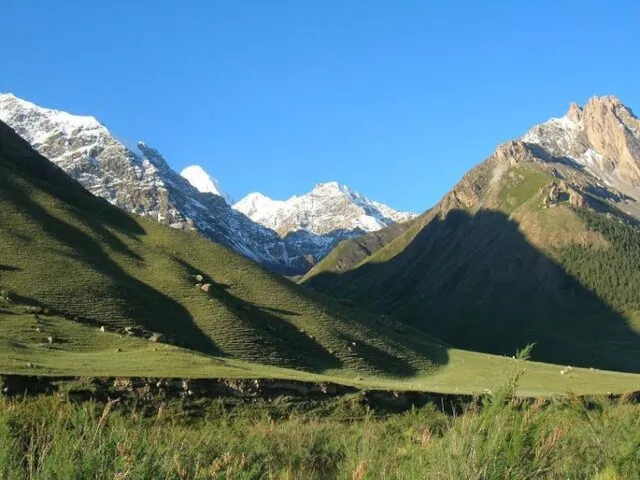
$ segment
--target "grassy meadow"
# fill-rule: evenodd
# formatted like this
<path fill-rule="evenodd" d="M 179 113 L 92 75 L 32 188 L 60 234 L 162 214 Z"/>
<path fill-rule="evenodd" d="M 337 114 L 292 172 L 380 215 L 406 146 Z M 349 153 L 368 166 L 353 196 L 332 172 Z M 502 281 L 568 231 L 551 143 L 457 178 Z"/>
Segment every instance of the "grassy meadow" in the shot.
<path fill-rule="evenodd" d="M 46 480 L 92 478 L 135 479 L 352 479 L 539 479 L 545 478 L 618 480 L 640 478 L 640 406 L 624 398 L 614 400 L 568 397 L 552 401 L 524 402 L 513 396 L 513 388 L 506 386 L 480 402 L 468 406 L 461 414 L 449 416 L 429 405 L 402 413 L 386 414 L 363 408 L 354 396 L 343 397 L 321 407 L 301 411 L 281 398 L 273 403 L 248 404 L 230 409 L 221 399 L 200 406 L 170 403 L 151 408 L 141 405 L 99 404 L 91 402 L 75 404 L 54 396 L 20 399 L 0 399 L 0 478 Z"/>

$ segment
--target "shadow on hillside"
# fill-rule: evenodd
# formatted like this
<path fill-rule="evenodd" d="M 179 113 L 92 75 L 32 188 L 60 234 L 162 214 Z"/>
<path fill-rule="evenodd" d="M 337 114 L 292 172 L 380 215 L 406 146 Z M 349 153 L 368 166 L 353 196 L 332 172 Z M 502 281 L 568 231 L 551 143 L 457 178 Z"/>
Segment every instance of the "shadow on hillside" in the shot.
<path fill-rule="evenodd" d="M 347 344 L 349 350 L 352 354 L 356 355 L 359 360 L 367 364 L 370 369 L 384 375 L 399 377 L 410 377 L 419 373 L 417 368 L 410 364 L 407 359 L 393 355 L 367 342 L 344 335 L 339 335 L 339 338 Z M 445 358 L 431 358 L 436 365 L 448 363 L 448 356 Z"/>
<path fill-rule="evenodd" d="M 6 265 L 0 264 L 0 272 L 13 272 L 20 271 L 21 269 L 17 267 L 9 265 Z"/>
<path fill-rule="evenodd" d="M 133 240 L 139 241 L 139 236 L 146 234 L 141 226 L 131 217 L 109 204 L 106 200 L 96 197 L 89 192 L 78 182 L 69 176 L 60 168 L 38 153 L 23 139 L 4 123 L 0 122 L 0 158 L 6 167 L 25 177 L 39 189 L 57 199 L 63 201 L 66 205 L 58 205 L 83 222 L 89 225 L 93 232 L 98 235 L 102 241 L 110 247 L 137 260 L 142 260 L 130 248 L 108 229 L 111 228 Z M 91 211 L 91 215 L 84 215 L 86 211 Z"/>
<path fill-rule="evenodd" d="M 357 269 L 342 274 L 322 273 L 307 282 L 312 287 L 336 296 L 349 297 L 366 309 L 388 313 L 457 347 L 511 356 L 526 344 L 535 343 L 532 359 L 545 362 L 628 371 L 640 370 L 640 336 L 632 330 L 625 319 L 569 274 L 557 263 L 531 244 L 518 229 L 518 225 L 500 212 L 482 211 L 472 216 L 458 209 L 449 213 L 445 219 L 436 218 L 427 225 L 400 254 L 386 262 L 376 264 L 370 262 Z"/>
<path fill-rule="evenodd" d="M 205 274 L 205 282 L 211 284 L 211 288 L 208 293 L 212 297 L 223 303 L 229 310 L 233 311 L 238 318 L 261 338 L 264 359 L 278 359 L 276 363 L 281 366 L 297 367 L 314 372 L 321 372 L 327 369 L 339 368 L 343 365 L 340 359 L 317 341 L 312 335 L 300 330 L 297 326 L 276 314 L 288 316 L 300 316 L 297 312 L 263 306 L 243 299 L 230 293 L 231 285 L 216 282 L 210 276 L 181 259 L 174 257 L 176 261 L 182 265 L 191 277 L 197 274 Z"/>
<path fill-rule="evenodd" d="M 37 183 L 38 187 L 49 192 L 56 200 L 55 210 L 71 211 L 81 224 L 86 225 L 91 234 L 52 215 L 30 197 L 28 193 L 4 173 L 0 178 L 0 201 L 14 204 L 17 210 L 27 213 L 30 221 L 36 223 L 45 236 L 52 238 L 69 252 L 57 251 L 56 255 L 67 255 L 70 259 L 68 271 L 59 271 L 61 278 L 67 275 L 77 275 L 81 277 L 87 272 L 97 272 L 109 279 L 103 286 L 89 283 L 77 292 L 69 292 L 63 288 L 58 290 L 56 285 L 39 285 L 39 291 L 47 293 L 36 299 L 46 306 L 92 324 L 120 322 L 133 322 L 149 330 L 161 333 L 186 347 L 211 354 L 220 354 L 214 343 L 195 324 L 189 314 L 179 303 L 130 275 L 103 250 L 103 242 L 134 259 L 140 258 L 103 226 L 100 220 L 93 218 L 92 202 L 97 201 L 91 196 L 85 199 L 85 206 L 65 203 L 80 196 L 74 191 L 67 191 L 62 195 L 57 187 L 48 186 L 44 181 Z M 113 207 L 105 205 L 110 211 L 103 218 L 109 218 L 109 227 L 138 235 L 144 233 L 130 217 Z M 52 165 L 42 156 L 31 160 L 40 162 L 42 171 L 47 171 Z M 75 190 L 79 184 L 62 181 Z M 0 142 L 0 161 L 4 153 L 4 144 Z M 39 279 L 35 276 L 28 281 L 38 284 Z M 73 267 L 76 262 L 84 264 L 82 268 Z M 43 258 L 40 268 L 47 268 Z M 38 258 L 24 261 L 39 262 Z M 45 304 L 46 299 L 53 304 Z"/>

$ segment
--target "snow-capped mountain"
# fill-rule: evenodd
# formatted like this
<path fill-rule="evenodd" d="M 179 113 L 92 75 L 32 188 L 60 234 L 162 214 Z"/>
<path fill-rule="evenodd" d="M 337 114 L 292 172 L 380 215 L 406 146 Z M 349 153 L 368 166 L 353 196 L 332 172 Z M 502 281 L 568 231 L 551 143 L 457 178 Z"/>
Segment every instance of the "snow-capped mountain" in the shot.
<path fill-rule="evenodd" d="M 222 189 L 219 182 L 208 174 L 200 165 L 192 165 L 183 169 L 180 175 L 188 181 L 195 188 L 202 193 L 211 193 L 223 197 L 230 205 L 233 201 Z"/>
<path fill-rule="evenodd" d="M 198 230 L 206 236 L 235 250 L 271 268 L 285 272 L 296 272 L 307 268 L 308 262 L 289 253 L 285 244 L 274 231 L 257 224 L 244 215 L 232 209 L 221 196 L 207 191 L 201 192 L 171 168 L 158 151 L 141 142 L 129 149 L 93 117 L 82 117 L 55 110 L 43 108 L 9 94 L 2 94 L 0 98 L 0 118 L 28 141 L 40 152 L 85 186 L 89 191 L 128 211 L 147 216 L 176 228 Z"/>
<path fill-rule="evenodd" d="M 291 232 L 305 231 L 318 236 L 329 235 L 337 231 L 369 232 L 378 230 L 394 223 L 406 221 L 413 218 L 415 214 L 396 211 L 387 206 L 369 199 L 336 182 L 319 183 L 311 192 L 301 196 L 294 196 L 285 201 L 273 200 L 259 193 L 251 193 L 232 207 L 243 213 L 256 222 L 274 230 L 284 237 Z"/>
<path fill-rule="evenodd" d="M 197 230 L 209 238 L 233 249 L 239 253 L 281 273 L 296 274 L 304 273 L 342 239 L 352 237 L 368 230 L 359 227 L 349 213 L 352 208 L 336 209 L 329 201 L 326 208 L 334 208 L 324 213 L 318 208 L 299 221 L 301 230 L 288 229 L 283 236 L 274 229 L 251 219 L 240 210 L 230 207 L 231 201 L 224 193 L 219 184 L 200 167 L 189 167 L 179 174 L 173 170 L 158 151 L 141 142 L 134 146 L 125 145 L 94 117 L 73 115 L 62 111 L 43 108 L 10 94 L 0 94 L 0 119 L 11 127 L 41 153 L 59 166 L 91 192 L 128 211 L 147 216 L 176 228 Z M 254 194 L 254 208 L 264 211 L 260 198 Z M 341 213 L 349 222 L 336 221 L 330 217 Z M 391 218 L 379 208 L 381 215 L 377 221 L 382 222 Z M 374 224 L 363 215 L 363 221 L 372 229 Z M 287 220 L 280 225 L 290 225 L 291 221 Z M 325 227 L 320 227 L 323 221 L 328 223 Z M 355 193 L 353 198 L 363 198 Z M 241 203 L 251 203 L 246 198 Z M 316 195 L 317 202 L 323 195 Z"/>
<path fill-rule="evenodd" d="M 554 157 L 564 159 L 566 164 L 572 168 L 574 177 L 580 174 L 584 188 L 599 196 L 620 204 L 620 208 L 640 218 L 640 120 L 634 116 L 633 112 L 614 96 L 592 97 L 583 108 L 572 102 L 567 113 L 559 118 L 552 118 L 545 122 L 535 126 L 520 138 L 522 142 L 540 147 Z"/>

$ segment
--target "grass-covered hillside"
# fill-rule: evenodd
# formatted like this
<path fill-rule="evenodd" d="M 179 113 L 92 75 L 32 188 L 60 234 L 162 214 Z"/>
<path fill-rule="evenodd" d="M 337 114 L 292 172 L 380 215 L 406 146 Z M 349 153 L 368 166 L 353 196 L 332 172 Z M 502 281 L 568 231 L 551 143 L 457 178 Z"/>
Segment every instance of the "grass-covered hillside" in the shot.
<path fill-rule="evenodd" d="M 500 384 L 513 359 L 450 348 L 439 340 L 387 318 L 313 292 L 269 272 L 229 250 L 192 233 L 179 231 L 126 213 L 93 196 L 32 149 L 12 131 L 0 123 L 0 372 L 36 375 L 182 377 L 287 378 L 316 381 L 334 381 L 365 387 L 468 393 L 488 392 Z M 521 383 L 522 394 L 626 392 L 640 389 L 640 376 L 576 368 L 562 376 L 560 366 L 530 363 Z M 162 340 L 158 343 L 148 341 L 149 335 Z"/>
<path fill-rule="evenodd" d="M 498 153 L 472 171 L 431 211 L 421 217 L 412 227 L 350 269 L 339 273 L 331 264 L 312 271 L 304 280 L 307 286 L 396 318 L 461 348 L 508 355 L 518 345 L 534 343 L 533 358 L 542 361 L 632 371 L 640 371 L 640 324 L 637 319 L 640 308 L 640 231 L 633 220 L 602 199 L 568 181 L 569 168 L 541 161 L 530 148 L 516 144 L 506 156 Z M 337 254 L 332 262 L 341 261 Z"/>
<path fill-rule="evenodd" d="M 203 354 L 316 372 L 335 371 L 401 376 L 428 371 L 447 361 L 446 350 L 414 332 L 399 332 L 375 322 L 377 317 L 308 292 L 228 250 L 193 233 L 179 231 L 124 212 L 95 197 L 43 157 L 36 153 L 9 128 L 0 124 L 0 288 L 3 292 L 0 308 L 0 346 L 20 352 L 22 343 L 48 343 L 48 329 L 55 325 L 60 331 L 47 348 L 53 356 L 63 349 L 124 349 L 135 336 L 121 338 L 117 333 L 126 327 L 138 327 L 141 332 L 161 334 L 169 343 Z M 44 314 L 24 316 L 27 305 L 45 309 Z M 80 328 L 90 327 L 93 338 L 80 333 Z M 105 334 L 97 329 L 106 326 Z"/>

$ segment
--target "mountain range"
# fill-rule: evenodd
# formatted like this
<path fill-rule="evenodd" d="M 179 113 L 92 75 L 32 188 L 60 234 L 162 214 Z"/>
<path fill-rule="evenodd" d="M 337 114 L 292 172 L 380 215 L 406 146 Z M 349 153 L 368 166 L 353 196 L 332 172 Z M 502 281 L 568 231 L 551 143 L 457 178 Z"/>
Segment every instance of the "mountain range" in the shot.
<path fill-rule="evenodd" d="M 519 139 L 500 145 L 493 154 L 474 168 L 431 209 L 411 221 L 343 242 L 301 279 L 305 285 L 389 316 L 428 332 L 462 348 L 508 355 L 521 346 L 535 342 L 534 357 L 558 363 L 596 364 L 619 370 L 640 369 L 640 121 L 616 96 L 592 97 L 583 108 L 571 103 L 567 114 L 533 127 Z"/>
<path fill-rule="evenodd" d="M 333 182 L 318 185 L 308 194 L 283 202 L 255 200 L 261 194 L 251 194 L 234 206 L 217 181 L 196 165 L 184 169 L 181 175 L 174 171 L 160 153 L 143 142 L 131 147 L 122 142 L 94 117 L 73 115 L 66 112 L 44 108 L 10 94 L 0 94 L 0 120 L 6 123 L 41 153 L 59 166 L 94 194 L 127 211 L 152 218 L 157 221 L 183 230 L 194 230 L 277 272 L 292 275 L 302 274 L 323 257 L 339 242 L 412 217 L 409 213 L 398 212 Z"/>
<path fill-rule="evenodd" d="M 493 154 L 469 171 L 435 206 L 418 216 L 391 210 L 334 182 L 319 184 L 309 193 L 280 202 L 255 192 L 233 204 L 217 181 L 196 165 L 175 173 L 157 151 L 143 143 L 127 148 L 94 119 L 41 108 L 8 94 L 0 97 L 0 117 L 43 155 L 102 200 L 96 204 L 86 192 L 29 150 L 13 131 L 5 132 L 5 158 L 5 224 L 5 276 L 26 298 L 60 307 L 67 302 L 70 316 L 83 314 L 92 321 L 137 322 L 176 337 L 175 327 L 161 310 L 144 313 L 145 298 L 160 305 L 173 298 L 192 309 L 187 279 L 199 270 L 206 271 L 222 312 L 233 312 L 232 339 L 209 324 L 211 312 L 199 310 L 190 317 L 201 323 L 184 334 L 183 342 L 221 342 L 225 353 L 264 362 L 260 345 L 286 357 L 286 366 L 311 361 L 286 342 L 295 337 L 302 349 L 317 347 L 288 330 L 292 315 L 303 315 L 296 328 L 321 313 L 328 337 L 315 359 L 329 367 L 350 362 L 351 346 L 337 362 L 332 356 L 337 348 L 364 343 L 380 371 L 384 371 L 381 350 L 394 352 L 392 363 L 411 357 L 426 365 L 443 358 L 442 345 L 507 356 L 528 344 L 535 344 L 533 358 L 540 361 L 623 371 L 640 370 L 640 197 L 640 121 L 617 97 L 592 97 L 582 108 L 572 103 L 567 114 L 535 126 L 518 139 L 499 145 Z M 75 265 L 78 284 L 69 281 L 56 287 L 47 272 L 47 292 L 35 284 L 24 284 L 19 272 L 39 269 L 31 260 L 55 255 L 55 276 L 70 259 L 78 260 L 92 271 L 85 289 L 81 264 Z M 160 223 L 196 232 L 282 274 L 306 273 L 299 281 L 304 288 L 278 283 L 251 262 L 242 263 L 224 249 L 213 251 L 186 233 L 169 234 Z M 74 291 L 97 290 L 101 284 L 109 287 L 100 296 L 110 306 L 74 305 Z M 249 356 L 236 344 L 253 337 L 256 349 Z M 89 232 L 92 240 L 78 245 L 73 238 L 78 229 Z M 114 214 L 123 210 L 152 218 L 155 222 Z M 402 351 L 407 331 L 420 340 Z M 179 245 L 183 242 L 199 250 L 196 267 L 193 255 Z M 366 318 L 363 323 L 337 326 L 352 316 Z M 395 331 L 391 348 L 379 339 Z M 106 269 L 95 261 L 119 258 Z M 352 340 L 343 327 L 357 332 L 358 341 Z M 170 316 L 190 318 L 173 307 Z M 42 234 L 43 242 L 24 247 Z M 231 297 L 224 291 L 241 286 Z M 71 201 L 64 196 L 66 190 L 74 191 Z M 376 335 L 376 348 L 366 339 Z M 262 302 L 273 295 L 281 300 Z M 31 232 L 36 224 L 44 233 Z M 238 309 L 254 313 L 237 315 Z M 166 324 L 152 320 L 159 315 Z"/>
<path fill-rule="evenodd" d="M 405 375 L 437 368 L 448 358 L 445 349 L 420 332 L 401 331 L 377 322 L 374 314 L 346 306 L 310 291 L 201 236 L 163 225 L 145 216 L 133 215 L 88 192 L 82 185 L 36 151 L 5 124 L 0 121 L 0 352 L 3 373 L 29 368 L 41 375 L 70 371 L 77 374 L 91 364 L 90 372 L 107 371 L 117 375 L 149 376 L 151 371 L 182 371 L 191 368 L 191 376 L 203 376 L 203 370 L 240 378 L 262 374 L 283 376 L 282 370 L 263 369 L 266 366 L 354 375 Z"/>

